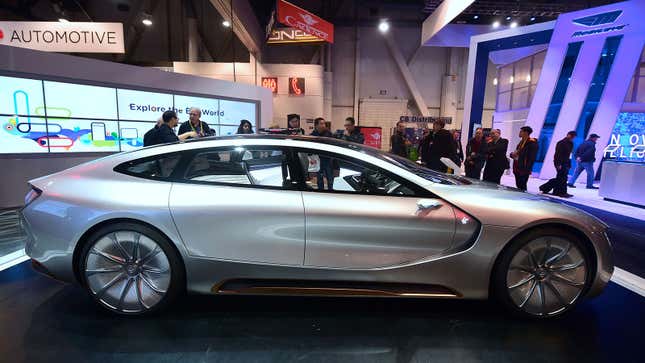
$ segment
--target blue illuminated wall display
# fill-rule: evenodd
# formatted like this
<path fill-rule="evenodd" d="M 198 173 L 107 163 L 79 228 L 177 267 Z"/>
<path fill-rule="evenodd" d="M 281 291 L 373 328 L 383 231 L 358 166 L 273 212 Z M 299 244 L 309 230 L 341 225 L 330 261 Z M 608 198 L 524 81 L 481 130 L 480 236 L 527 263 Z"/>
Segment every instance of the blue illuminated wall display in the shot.
<path fill-rule="evenodd" d="M 607 146 L 604 151 L 604 157 L 621 161 L 641 162 L 645 162 L 645 113 L 637 113 L 621 112 L 618 117 Z"/>
<path fill-rule="evenodd" d="M 159 92 L 154 92 L 25 78 L 0 76 L 0 154 L 64 152 L 116 152 L 136 149 L 143 146 L 143 136 L 167 110 L 175 110 L 181 122 L 187 121 L 189 107 L 199 107 L 202 111 L 201 119 L 220 135 L 234 134 L 241 119 L 248 119 L 252 124 L 256 123 L 256 103 L 250 102 L 225 100 L 206 96 L 200 97 Z"/>
<path fill-rule="evenodd" d="M 553 95 L 551 99 L 542 129 L 538 141 L 539 146 L 537 158 L 532 171 L 540 171 L 544 162 L 546 154 L 552 138 L 554 129 L 559 116 L 562 105 L 570 80 L 577 59 L 581 48 L 582 42 L 577 42 L 569 44 Z"/>

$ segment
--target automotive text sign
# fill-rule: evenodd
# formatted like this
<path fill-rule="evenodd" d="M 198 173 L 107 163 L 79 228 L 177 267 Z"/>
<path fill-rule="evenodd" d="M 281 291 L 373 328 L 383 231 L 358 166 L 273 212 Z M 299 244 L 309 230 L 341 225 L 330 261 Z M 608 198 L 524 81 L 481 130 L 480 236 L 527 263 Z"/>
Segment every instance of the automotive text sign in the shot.
<path fill-rule="evenodd" d="M 0 22 L 0 45 L 7 45 L 44 51 L 59 52 L 104 53 L 124 53 L 124 39 L 122 23 L 74 22 L 63 23 L 59 22 Z"/>

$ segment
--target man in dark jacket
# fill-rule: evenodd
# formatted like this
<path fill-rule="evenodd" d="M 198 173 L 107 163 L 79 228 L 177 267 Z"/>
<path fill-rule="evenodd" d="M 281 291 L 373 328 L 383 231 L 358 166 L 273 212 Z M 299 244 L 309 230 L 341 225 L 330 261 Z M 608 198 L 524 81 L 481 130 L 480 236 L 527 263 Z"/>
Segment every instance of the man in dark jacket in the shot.
<path fill-rule="evenodd" d="M 483 180 L 499 184 L 501 180 L 501 177 L 505 170 L 509 168 L 509 162 L 506 156 L 508 145 L 508 140 L 501 137 L 501 131 L 498 129 L 492 129 L 491 134 L 492 140 L 486 145 L 486 163 L 483 176 Z"/>
<path fill-rule="evenodd" d="M 461 165 L 464 160 L 464 155 L 462 146 L 461 141 L 461 134 L 458 130 L 453 130 L 451 133 L 453 137 L 455 144 L 456 156 L 454 160 L 453 160 L 458 166 L 462 166 Z"/>
<path fill-rule="evenodd" d="M 553 194 L 560 197 L 569 198 L 573 196 L 567 193 L 567 178 L 569 170 L 571 166 L 571 153 L 573 149 L 573 140 L 577 135 L 576 131 L 569 131 L 566 137 L 556 143 L 556 149 L 554 157 L 554 165 L 557 171 L 556 177 L 551 179 L 547 182 L 538 188 L 544 193 L 549 193 L 553 188 Z"/>
<path fill-rule="evenodd" d="M 520 129 L 519 136 L 521 139 L 517 146 L 515 151 L 511 152 L 510 156 L 513 160 L 513 172 L 515 176 L 517 188 L 524 191 L 527 191 L 527 182 L 532 171 L 533 165 L 537 155 L 538 148 L 538 144 L 536 139 L 529 137 L 532 132 L 532 128 L 528 126 L 525 126 Z"/>
<path fill-rule="evenodd" d="M 173 130 L 177 126 L 178 122 L 177 116 L 174 111 L 165 111 L 162 116 L 163 122 L 157 127 L 152 136 L 149 145 L 154 145 L 174 142 L 179 141 L 179 139 Z"/>
<path fill-rule="evenodd" d="M 324 178 L 328 179 L 327 180 L 327 190 L 333 190 L 334 174 L 333 167 L 333 163 L 331 159 L 327 157 L 320 156 L 320 168 L 317 174 L 317 184 L 318 190 L 324 190 Z M 327 129 L 325 118 L 319 117 L 314 120 L 314 130 L 311 134 L 311 136 L 326 137 L 333 137 L 332 133 Z"/>
<path fill-rule="evenodd" d="M 466 177 L 477 179 L 481 179 L 481 173 L 486 157 L 486 143 L 483 137 L 483 130 L 481 127 L 476 129 L 474 137 L 469 140 L 466 149 L 465 167 Z"/>
<path fill-rule="evenodd" d="M 395 133 L 391 137 L 391 153 L 407 158 L 407 147 L 410 143 L 405 137 L 404 133 L 405 129 L 403 122 L 399 121 L 396 125 Z"/>
<path fill-rule="evenodd" d="M 192 107 L 189 111 L 189 120 L 181 124 L 178 133 L 180 135 L 190 132 L 194 132 L 196 136 L 191 136 L 186 138 L 193 138 L 209 136 L 215 136 L 215 131 L 210 129 L 207 123 L 200 120 L 201 114 L 201 110 L 196 107 Z"/>
<path fill-rule="evenodd" d="M 433 122 L 433 135 L 432 142 L 428 149 L 427 164 L 428 168 L 444 173 L 448 171 L 448 168 L 440 159 L 444 157 L 454 161 L 456 158 L 456 146 L 453 137 L 450 132 L 444 129 L 446 122 L 440 119 Z"/>
<path fill-rule="evenodd" d="M 341 138 L 344 140 L 361 144 L 365 143 L 364 142 L 364 135 L 360 131 L 355 125 L 355 119 L 352 117 L 346 117 L 344 125 L 346 131 Z"/>
<path fill-rule="evenodd" d="M 594 133 L 590 135 L 588 139 L 581 144 L 576 151 L 574 156 L 575 156 L 577 162 L 577 166 L 573 176 L 570 180 L 568 184 L 569 187 L 575 188 L 575 182 L 583 170 L 586 172 L 587 176 L 586 189 L 599 189 L 593 185 L 594 177 L 594 167 L 593 165 L 596 160 L 595 157 L 596 148 L 595 148 L 599 135 Z"/>

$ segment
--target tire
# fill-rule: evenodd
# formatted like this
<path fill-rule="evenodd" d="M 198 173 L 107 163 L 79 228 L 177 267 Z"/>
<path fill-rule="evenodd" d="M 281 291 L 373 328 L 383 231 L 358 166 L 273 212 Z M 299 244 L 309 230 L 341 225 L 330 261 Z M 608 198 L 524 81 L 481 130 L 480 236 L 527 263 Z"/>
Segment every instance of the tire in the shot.
<path fill-rule="evenodd" d="M 492 292 L 495 298 L 517 316 L 538 319 L 542 319 L 560 316 L 573 309 L 586 294 L 593 279 L 594 264 L 588 247 L 578 236 L 566 230 L 552 227 L 545 227 L 532 230 L 518 237 L 503 251 L 494 268 L 492 279 Z"/>
<path fill-rule="evenodd" d="M 170 304 L 185 288 L 185 271 L 181 258 L 166 237 L 156 230 L 141 224 L 126 222 L 121 222 L 101 227 L 89 237 L 80 254 L 79 269 L 83 285 L 97 304 L 113 313 L 124 315 L 146 315 L 156 312 Z"/>

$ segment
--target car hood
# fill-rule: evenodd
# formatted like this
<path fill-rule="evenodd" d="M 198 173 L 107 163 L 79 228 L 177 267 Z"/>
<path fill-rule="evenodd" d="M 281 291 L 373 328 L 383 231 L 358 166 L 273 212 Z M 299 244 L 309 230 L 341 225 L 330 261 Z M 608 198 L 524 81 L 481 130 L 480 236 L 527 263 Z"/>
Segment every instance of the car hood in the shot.
<path fill-rule="evenodd" d="M 433 184 L 426 186 L 435 194 L 476 218 L 483 224 L 513 227 L 525 226 L 538 223 L 554 222 L 563 223 L 589 229 L 590 226 L 601 227 L 605 225 L 597 219 L 585 212 L 554 199 L 521 191 L 517 189 L 486 182 L 472 180 L 472 185 L 447 185 Z"/>

